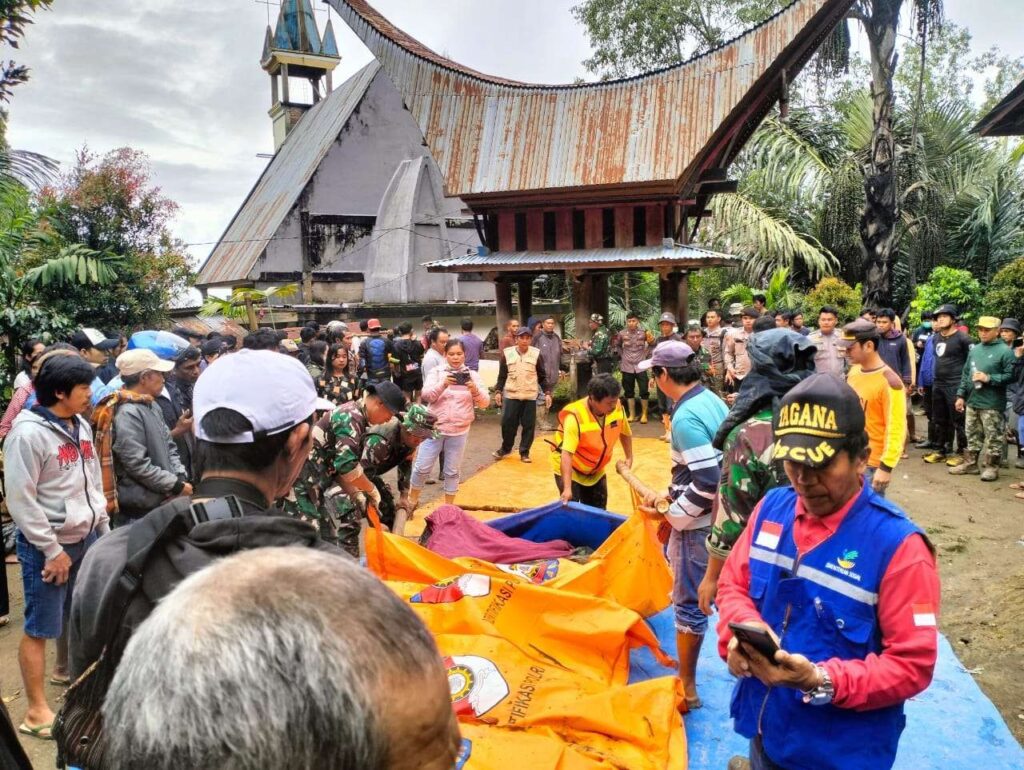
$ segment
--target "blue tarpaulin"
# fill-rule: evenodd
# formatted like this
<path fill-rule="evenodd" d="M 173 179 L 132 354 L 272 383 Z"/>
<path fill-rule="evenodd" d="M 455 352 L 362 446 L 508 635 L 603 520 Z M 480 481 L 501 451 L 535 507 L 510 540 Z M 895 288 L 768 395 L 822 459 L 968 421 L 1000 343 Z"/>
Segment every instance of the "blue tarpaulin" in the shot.
<path fill-rule="evenodd" d="M 933 681 L 926 691 L 906 704 L 907 726 L 901 739 L 895 770 L 1024 770 L 1024 752 L 997 710 L 960 663 L 947 640 L 940 634 L 939 656 Z M 723 770 L 733 755 L 747 755 L 747 741 L 734 732 L 728 710 L 734 679 L 717 653 L 717 635 L 712 621 L 698 662 L 698 684 L 704 707 L 685 716 L 690 770 Z M 508 535 L 538 541 L 562 538 L 577 546 L 598 547 L 624 519 L 606 511 L 574 503 L 566 507 L 557 502 L 487 522 Z M 631 682 L 676 673 L 659 665 L 647 649 L 636 649 L 631 656 Z M 676 649 L 672 607 L 648 619 L 664 650 L 674 656 Z"/>

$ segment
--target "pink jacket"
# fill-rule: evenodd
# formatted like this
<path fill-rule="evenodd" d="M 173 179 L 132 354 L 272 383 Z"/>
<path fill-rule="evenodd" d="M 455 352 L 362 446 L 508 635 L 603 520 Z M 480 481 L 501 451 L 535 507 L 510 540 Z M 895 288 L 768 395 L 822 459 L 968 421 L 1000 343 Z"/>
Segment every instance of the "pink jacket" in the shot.
<path fill-rule="evenodd" d="M 489 392 L 478 373 L 463 367 L 462 371 L 469 372 L 479 392 L 475 405 L 473 396 L 468 387 L 464 385 L 448 385 L 446 379 L 452 370 L 446 365 L 437 367 L 430 372 L 421 393 L 421 400 L 429 406 L 429 410 L 436 418 L 436 428 L 441 434 L 451 436 L 461 435 L 468 432 L 475 417 L 474 406 L 485 409 L 490 403 Z"/>

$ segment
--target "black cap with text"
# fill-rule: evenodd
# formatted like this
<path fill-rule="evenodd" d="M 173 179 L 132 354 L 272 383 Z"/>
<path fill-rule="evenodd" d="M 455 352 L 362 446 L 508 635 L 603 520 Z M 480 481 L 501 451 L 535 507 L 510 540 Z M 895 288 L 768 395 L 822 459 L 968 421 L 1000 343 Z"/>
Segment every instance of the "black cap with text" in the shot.
<path fill-rule="evenodd" d="M 828 374 L 814 374 L 796 386 L 782 398 L 773 424 L 775 441 L 773 452 L 773 460 L 787 460 L 818 468 L 828 464 L 836 455 L 848 436 L 861 434 L 865 428 L 865 416 L 859 397 L 849 385 Z"/>

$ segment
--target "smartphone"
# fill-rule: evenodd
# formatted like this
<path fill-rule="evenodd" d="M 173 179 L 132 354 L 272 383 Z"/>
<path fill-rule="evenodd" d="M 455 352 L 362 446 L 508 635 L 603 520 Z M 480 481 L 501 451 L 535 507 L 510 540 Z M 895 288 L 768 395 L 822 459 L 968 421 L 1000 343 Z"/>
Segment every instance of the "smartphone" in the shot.
<path fill-rule="evenodd" d="M 768 659 L 773 665 L 778 665 L 775 660 L 775 654 L 780 648 L 772 636 L 762 627 L 745 623 L 735 623 L 729 622 L 729 627 L 738 641 L 742 642 L 755 649 Z"/>
<path fill-rule="evenodd" d="M 470 381 L 471 377 L 470 372 L 466 371 L 458 371 L 453 373 L 453 378 L 457 384 L 462 385 L 466 385 Z"/>

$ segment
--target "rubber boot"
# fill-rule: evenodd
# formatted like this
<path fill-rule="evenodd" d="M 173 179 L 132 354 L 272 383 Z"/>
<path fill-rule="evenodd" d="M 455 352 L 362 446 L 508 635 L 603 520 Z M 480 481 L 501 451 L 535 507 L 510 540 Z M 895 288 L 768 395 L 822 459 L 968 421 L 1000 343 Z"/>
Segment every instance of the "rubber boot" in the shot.
<path fill-rule="evenodd" d="M 665 433 L 662 435 L 661 440 L 665 442 L 671 442 L 671 418 L 667 415 L 662 415 L 662 423 L 665 429 Z"/>
<path fill-rule="evenodd" d="M 646 399 L 641 399 L 641 411 L 640 424 L 647 424 L 648 420 L 648 412 L 649 404 Z"/>
<path fill-rule="evenodd" d="M 677 650 L 679 658 L 679 676 L 683 685 L 685 702 L 688 710 L 692 710 L 703 706 L 697 691 L 696 680 L 696 671 L 699 654 L 704 637 L 701 635 L 677 632 L 676 636 L 677 642 Z"/>
<path fill-rule="evenodd" d="M 949 469 L 948 473 L 952 475 L 976 475 L 980 473 L 978 465 L 978 453 L 968 450 L 964 452 L 963 463 Z"/>
<path fill-rule="evenodd" d="M 627 421 L 631 423 L 636 421 L 635 399 L 629 398 L 625 399 L 626 403 L 627 411 Z"/>
<path fill-rule="evenodd" d="M 998 452 L 987 455 L 986 460 L 981 470 L 981 481 L 998 481 L 1001 456 Z"/>

